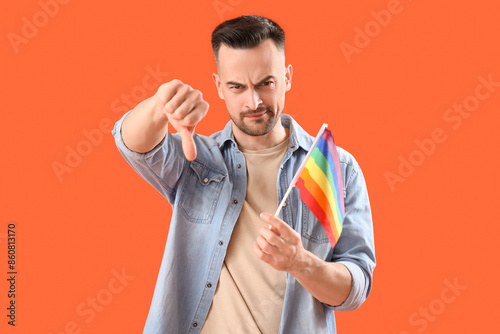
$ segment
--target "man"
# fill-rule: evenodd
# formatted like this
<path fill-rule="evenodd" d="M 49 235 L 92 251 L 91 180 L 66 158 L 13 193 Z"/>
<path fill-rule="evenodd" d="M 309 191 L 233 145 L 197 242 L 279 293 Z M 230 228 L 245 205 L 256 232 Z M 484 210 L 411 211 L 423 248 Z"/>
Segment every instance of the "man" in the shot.
<path fill-rule="evenodd" d="M 291 87 L 293 70 L 291 65 L 285 66 L 284 32 L 276 23 L 264 17 L 244 16 L 221 23 L 213 32 L 212 42 L 218 73 L 212 76 L 220 98 L 225 101 L 231 120 L 223 130 L 208 137 L 194 134 L 195 127 L 206 115 L 209 107 L 200 92 L 176 79 L 161 85 L 155 95 L 142 102 L 117 122 L 113 131 L 118 148 L 129 164 L 174 206 L 166 247 L 144 333 L 336 333 L 334 310 L 351 310 L 360 306 L 370 293 L 375 262 L 371 214 L 365 182 L 359 166 L 351 155 L 342 149 L 338 149 L 344 185 L 345 216 L 342 234 L 333 250 L 322 226 L 301 200 L 297 189 L 293 190 L 280 212 L 281 220 L 272 215 L 314 140 L 290 116 L 282 115 L 286 93 Z M 169 134 L 168 123 L 179 133 Z"/>

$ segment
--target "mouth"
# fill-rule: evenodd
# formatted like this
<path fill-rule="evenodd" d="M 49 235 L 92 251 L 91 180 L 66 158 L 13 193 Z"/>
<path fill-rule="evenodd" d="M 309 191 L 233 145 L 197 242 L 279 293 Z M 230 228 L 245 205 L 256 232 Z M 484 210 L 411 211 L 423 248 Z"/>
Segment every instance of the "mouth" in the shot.
<path fill-rule="evenodd" d="M 258 119 L 264 116 L 267 112 L 267 110 L 264 110 L 264 111 L 253 113 L 245 115 L 244 116 L 245 118 L 252 119 Z"/>
<path fill-rule="evenodd" d="M 248 110 L 242 113 L 241 116 L 244 118 L 251 120 L 258 120 L 265 116 L 268 112 L 272 113 L 272 109 L 266 106 L 261 106 L 263 107 L 260 107 L 255 110 Z"/>

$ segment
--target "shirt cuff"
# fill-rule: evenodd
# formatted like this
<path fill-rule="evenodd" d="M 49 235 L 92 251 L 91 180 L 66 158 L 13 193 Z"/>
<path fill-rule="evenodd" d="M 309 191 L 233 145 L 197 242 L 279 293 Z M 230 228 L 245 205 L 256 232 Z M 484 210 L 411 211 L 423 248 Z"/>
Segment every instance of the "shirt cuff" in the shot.
<path fill-rule="evenodd" d="M 352 279 L 352 284 L 350 292 L 348 296 L 344 302 L 340 305 L 336 306 L 326 305 L 331 309 L 337 311 L 350 311 L 355 309 L 359 307 L 366 299 L 366 279 L 365 275 L 362 270 L 359 266 L 352 262 L 346 261 L 337 261 L 342 264 L 348 269 Z"/>

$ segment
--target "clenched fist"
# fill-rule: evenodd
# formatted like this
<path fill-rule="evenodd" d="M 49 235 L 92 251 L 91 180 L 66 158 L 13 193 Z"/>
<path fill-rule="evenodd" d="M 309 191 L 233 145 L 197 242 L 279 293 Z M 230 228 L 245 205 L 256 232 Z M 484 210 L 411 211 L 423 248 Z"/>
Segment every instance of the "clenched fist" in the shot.
<path fill-rule="evenodd" d="M 155 105 L 155 109 L 160 110 L 165 113 L 169 123 L 177 130 L 181 137 L 184 154 L 187 160 L 194 160 L 197 154 L 196 147 L 193 138 L 193 134 L 196 126 L 207 113 L 209 108 L 209 104 L 203 100 L 201 92 L 184 83 L 176 79 L 160 86 L 157 92 L 153 97 Z"/>
<path fill-rule="evenodd" d="M 185 155 L 188 160 L 194 160 L 196 157 L 196 147 L 193 138 L 193 134 L 196 126 L 208 111 L 209 105 L 202 98 L 202 93 L 185 84 L 178 80 L 173 80 L 160 86 L 155 95 L 139 103 L 127 116 L 124 120 L 122 126 L 122 135 L 125 145 L 131 150 L 140 153 L 146 153 L 153 149 L 165 136 L 168 130 L 168 123 L 171 123 L 174 128 L 178 131 L 181 137 L 183 150 Z"/>

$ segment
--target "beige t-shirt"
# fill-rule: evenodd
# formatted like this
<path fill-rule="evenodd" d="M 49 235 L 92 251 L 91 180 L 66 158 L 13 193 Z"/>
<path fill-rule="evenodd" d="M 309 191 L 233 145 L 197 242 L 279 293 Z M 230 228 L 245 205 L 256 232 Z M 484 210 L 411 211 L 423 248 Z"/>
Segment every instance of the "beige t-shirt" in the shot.
<path fill-rule="evenodd" d="M 260 228 L 267 225 L 259 218 L 260 213 L 265 212 L 274 214 L 278 206 L 277 191 L 277 174 L 289 142 L 288 138 L 283 143 L 268 149 L 256 151 L 247 150 L 240 148 L 246 159 L 247 171 L 247 193 L 241 212 L 232 234 L 213 301 L 201 333 L 209 334 L 232 333 L 230 334 L 278 333 L 281 317 L 284 293 L 286 286 L 286 273 L 276 270 L 266 263 L 257 258 L 253 251 L 253 245 L 259 233 Z"/>

